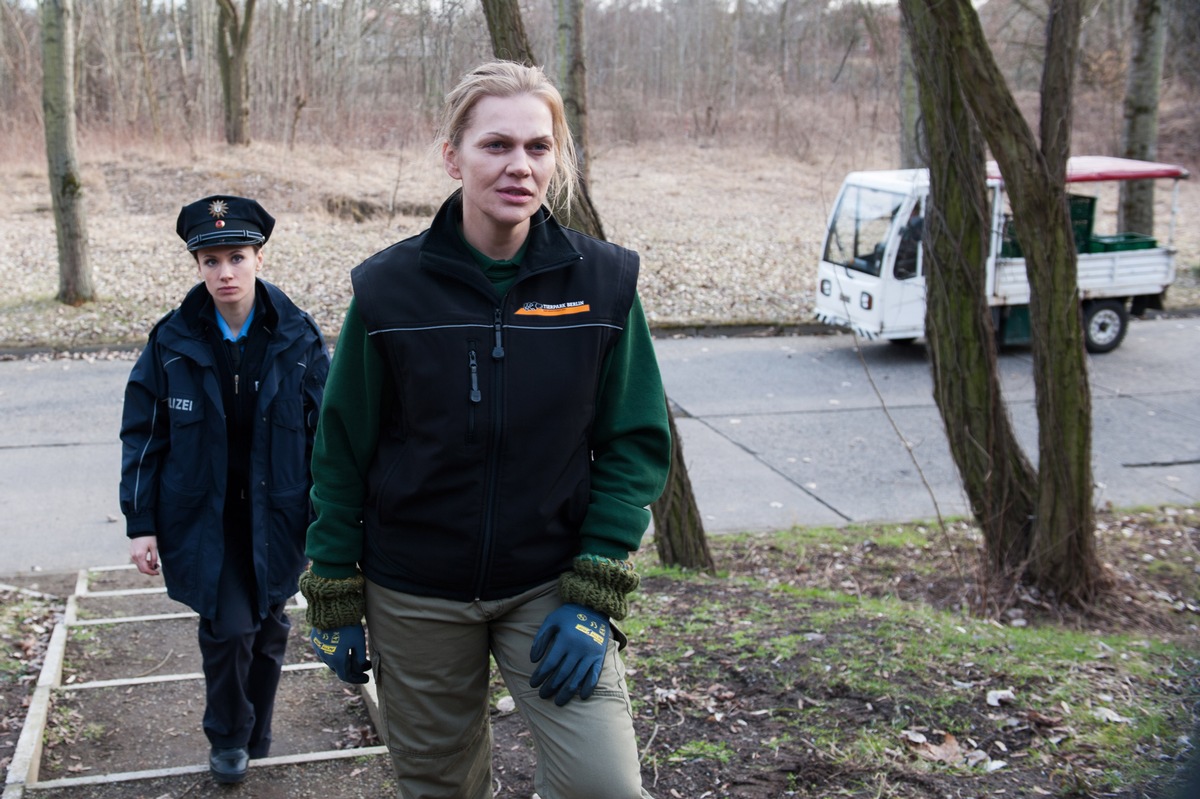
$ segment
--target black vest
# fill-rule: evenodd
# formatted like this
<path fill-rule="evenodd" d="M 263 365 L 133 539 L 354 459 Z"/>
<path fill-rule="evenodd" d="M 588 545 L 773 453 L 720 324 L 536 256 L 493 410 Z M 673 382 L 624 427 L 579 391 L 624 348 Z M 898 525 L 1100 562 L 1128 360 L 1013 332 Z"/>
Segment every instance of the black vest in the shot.
<path fill-rule="evenodd" d="M 364 517 L 363 573 L 373 581 L 399 591 L 464 600 L 504 598 L 558 577 L 579 551 L 579 531 L 590 501 L 591 433 L 603 364 L 622 332 L 635 297 L 638 262 L 636 253 L 561 227 L 543 210 L 533 218 L 527 249 L 516 281 L 501 300 L 455 231 L 461 211 L 456 195 L 445 203 L 428 231 L 381 251 L 352 271 L 355 302 L 371 339 L 385 361 L 395 400 L 384 412 L 377 451 L 369 472 Z"/>

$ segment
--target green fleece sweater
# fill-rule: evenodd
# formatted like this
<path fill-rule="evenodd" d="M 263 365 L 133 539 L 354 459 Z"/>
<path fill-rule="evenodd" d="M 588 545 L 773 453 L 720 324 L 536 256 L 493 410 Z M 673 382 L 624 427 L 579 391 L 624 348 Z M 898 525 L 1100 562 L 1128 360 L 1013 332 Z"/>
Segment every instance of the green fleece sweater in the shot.
<path fill-rule="evenodd" d="M 652 340 L 639 299 L 635 299 L 623 334 L 603 365 L 594 426 L 596 438 L 610 442 L 603 457 L 592 461 L 589 511 L 580 530 L 580 557 L 592 561 L 623 561 L 637 548 L 651 518 L 647 506 L 657 499 L 665 485 L 671 452 L 666 404 Z M 362 509 L 365 498 L 367 473 L 374 455 L 382 419 L 394 397 L 383 360 L 371 342 L 352 299 L 340 336 L 328 379 L 313 454 L 314 487 L 311 494 L 317 517 L 308 530 L 307 549 L 313 575 L 328 579 L 354 578 L 363 549 Z M 501 297 L 516 278 L 516 268 L 509 262 L 490 262 L 476 255 Z"/>

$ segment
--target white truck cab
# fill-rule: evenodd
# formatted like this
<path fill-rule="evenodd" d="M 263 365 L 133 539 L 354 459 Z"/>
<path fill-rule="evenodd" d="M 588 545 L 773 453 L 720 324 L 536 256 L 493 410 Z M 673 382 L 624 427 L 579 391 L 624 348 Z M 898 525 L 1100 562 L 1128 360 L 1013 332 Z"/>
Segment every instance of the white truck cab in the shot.
<path fill-rule="evenodd" d="M 1078 156 L 1069 158 L 1066 181 L 1071 186 L 1070 207 L 1078 257 L 1078 282 L 1088 351 L 1099 353 L 1115 349 L 1124 337 L 1130 312 L 1139 315 L 1147 308 L 1161 308 L 1162 293 L 1175 279 L 1173 237 L 1178 201 L 1178 180 L 1188 178 L 1188 170 L 1176 165 L 1101 156 Z M 816 316 L 826 324 L 851 328 L 862 337 L 908 343 L 925 334 L 925 275 L 920 239 L 930 187 L 927 169 L 852 172 L 846 176 L 829 220 L 817 276 Z M 1002 179 L 994 162 L 988 164 L 987 194 L 991 210 L 985 285 L 999 344 L 1028 343 L 1030 331 L 1028 308 L 1030 290 L 1020 246 L 1014 237 Z M 1172 178 L 1174 182 L 1170 228 L 1165 247 L 1153 238 L 1131 233 L 1101 236 L 1094 233 L 1096 197 L 1079 191 L 1078 183 Z"/>

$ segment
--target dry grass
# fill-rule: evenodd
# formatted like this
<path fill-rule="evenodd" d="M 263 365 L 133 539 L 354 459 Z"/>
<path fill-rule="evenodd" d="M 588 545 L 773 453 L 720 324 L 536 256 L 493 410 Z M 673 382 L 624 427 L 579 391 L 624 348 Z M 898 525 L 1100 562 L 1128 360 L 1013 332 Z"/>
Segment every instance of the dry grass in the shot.
<path fill-rule="evenodd" d="M 0 347 L 75 348 L 142 341 L 155 320 L 178 301 L 195 280 L 195 267 L 173 231 L 179 206 L 212 192 L 256 196 L 280 221 L 268 248 L 265 275 L 313 313 L 328 335 L 336 334 L 351 293 L 347 271 L 369 254 L 425 227 L 431 211 L 454 186 L 427 151 L 388 152 L 309 147 L 292 151 L 266 142 L 235 149 L 216 144 L 178 150 L 112 143 L 85 153 L 83 161 L 92 264 L 98 301 L 76 309 L 54 302 L 57 287 L 56 246 L 44 162 L 27 160 L 0 163 L 6 201 L 0 212 Z M 609 238 L 642 253 L 641 294 L 654 325 L 803 324 L 811 322 L 813 285 L 823 226 L 843 175 L 849 170 L 890 166 L 891 144 L 883 133 L 836 138 L 814 136 L 782 142 L 772 151 L 752 141 L 627 144 L 599 148 L 592 159 L 592 188 Z M 1181 276 L 1168 299 L 1172 307 L 1200 307 L 1195 273 L 1200 267 L 1200 188 L 1194 181 L 1180 184 L 1180 222 L 1176 231 Z M 1111 225 L 1115 204 L 1101 198 L 1096 229 Z M 1160 192 L 1163 220 L 1170 192 Z"/>

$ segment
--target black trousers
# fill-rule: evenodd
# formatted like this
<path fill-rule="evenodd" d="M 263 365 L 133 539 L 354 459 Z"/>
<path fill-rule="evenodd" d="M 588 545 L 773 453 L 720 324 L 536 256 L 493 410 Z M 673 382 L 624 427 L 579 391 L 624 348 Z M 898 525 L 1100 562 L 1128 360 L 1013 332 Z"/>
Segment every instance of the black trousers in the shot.
<path fill-rule="evenodd" d="M 275 699 L 285 655 L 290 627 L 284 604 L 271 606 L 263 617 L 258 612 L 255 583 L 250 553 L 241 547 L 227 545 L 221 573 L 216 618 L 200 620 L 198 635 L 206 684 L 206 706 L 203 721 L 203 729 L 211 745 L 218 748 L 246 747 L 252 759 L 268 756 L 271 743 L 271 726 Z"/>

